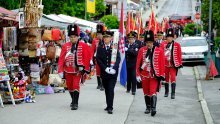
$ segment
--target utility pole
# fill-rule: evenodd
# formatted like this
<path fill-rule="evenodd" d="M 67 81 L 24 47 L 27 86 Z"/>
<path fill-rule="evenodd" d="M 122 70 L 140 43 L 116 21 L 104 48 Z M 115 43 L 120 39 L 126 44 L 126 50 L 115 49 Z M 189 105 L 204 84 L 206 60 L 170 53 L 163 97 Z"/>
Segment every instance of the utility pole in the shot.
<path fill-rule="evenodd" d="M 207 66 L 206 64 L 207 68 L 206 75 L 206 80 L 209 75 L 210 70 L 209 66 L 210 66 L 211 53 L 211 49 L 210 44 L 211 40 L 212 26 L 212 0 L 210 0 L 209 13 L 209 27 L 208 42 L 208 47 L 207 62 Z"/>
<path fill-rule="evenodd" d="M 87 0 L 85 0 L 85 17 L 84 17 L 86 21 L 87 17 Z"/>

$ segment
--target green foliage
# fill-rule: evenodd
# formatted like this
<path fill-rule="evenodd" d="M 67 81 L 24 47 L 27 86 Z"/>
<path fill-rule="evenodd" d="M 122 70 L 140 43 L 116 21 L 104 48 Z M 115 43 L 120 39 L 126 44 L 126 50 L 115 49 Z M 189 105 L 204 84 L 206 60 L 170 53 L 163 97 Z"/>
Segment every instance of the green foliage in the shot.
<path fill-rule="evenodd" d="M 0 0 L 0 6 L 10 10 L 14 9 L 18 9 L 19 7 L 23 7 L 25 2 L 25 0 L 21 0 L 21 4 L 20 5 L 20 0 Z"/>
<path fill-rule="evenodd" d="M 79 18 L 84 18 L 85 14 L 85 0 L 43 0 L 44 10 L 44 14 L 65 14 L 71 16 L 75 16 Z M 25 1 L 27 0 L 21 0 L 21 6 L 20 5 L 20 0 L 0 0 L 0 6 L 1 6 L 5 8 L 10 10 L 14 9 L 18 9 L 19 7 L 24 7 Z M 104 13 L 106 8 L 104 5 L 104 0 L 96 0 L 96 12 L 95 14 L 91 14 L 87 13 L 87 19 L 89 19 L 93 16 L 97 16 L 98 17 Z"/>
<path fill-rule="evenodd" d="M 115 16 L 109 15 L 105 15 L 107 16 L 103 16 L 100 20 L 101 22 L 105 23 L 106 26 L 110 29 L 118 29 L 119 25 L 119 22 L 117 17 Z"/>
<path fill-rule="evenodd" d="M 213 11 L 212 16 L 212 30 L 214 27 L 218 29 L 220 28 L 220 10 L 219 12 L 220 5 L 220 1 L 218 0 L 213 0 L 212 13 Z M 210 0 L 203 0 L 202 7 L 202 14 L 201 18 L 203 22 L 203 26 L 205 31 L 208 31 L 209 13 L 209 4 Z"/>
<path fill-rule="evenodd" d="M 185 33 L 183 34 L 189 34 L 187 35 L 192 36 L 196 35 L 196 31 L 195 31 L 197 27 L 197 25 L 194 23 L 190 23 L 186 25 L 183 32 Z M 198 33 L 199 35 L 201 32 L 201 26 L 198 25 Z"/>

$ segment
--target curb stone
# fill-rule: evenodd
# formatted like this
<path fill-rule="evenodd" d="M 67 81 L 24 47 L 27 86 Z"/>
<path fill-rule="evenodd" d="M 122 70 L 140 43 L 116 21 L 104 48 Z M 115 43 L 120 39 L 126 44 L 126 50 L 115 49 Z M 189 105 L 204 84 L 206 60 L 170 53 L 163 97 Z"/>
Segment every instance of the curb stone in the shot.
<path fill-rule="evenodd" d="M 207 103 L 204 97 L 202 89 L 200 77 L 199 72 L 197 67 L 193 67 L 193 70 L 195 75 L 198 93 L 199 99 L 199 101 L 201 105 L 203 113 L 205 118 L 206 124 L 214 124 L 213 119 L 210 113 L 209 109 L 207 105 Z"/>

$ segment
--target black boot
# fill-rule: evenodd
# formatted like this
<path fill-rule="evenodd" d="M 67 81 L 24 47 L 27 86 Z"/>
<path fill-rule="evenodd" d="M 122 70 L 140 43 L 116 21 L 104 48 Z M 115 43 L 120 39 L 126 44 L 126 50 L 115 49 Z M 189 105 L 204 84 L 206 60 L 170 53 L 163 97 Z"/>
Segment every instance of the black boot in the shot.
<path fill-rule="evenodd" d="M 101 87 L 101 78 L 97 76 L 97 82 L 98 84 L 97 89 L 100 89 Z"/>
<path fill-rule="evenodd" d="M 154 94 L 151 98 L 151 116 L 155 116 L 156 112 L 156 108 L 157 100 L 157 96 L 155 95 Z"/>
<path fill-rule="evenodd" d="M 78 109 L 78 105 L 79 93 L 78 91 L 75 91 L 73 92 L 74 96 L 74 100 L 73 105 L 71 109 L 72 110 L 77 110 Z"/>
<path fill-rule="evenodd" d="M 172 83 L 171 86 L 171 99 L 175 99 L 175 95 L 176 83 Z"/>
<path fill-rule="evenodd" d="M 149 96 L 145 96 L 145 99 L 146 109 L 144 113 L 147 114 L 149 114 L 151 110 L 151 100 L 150 102 L 151 98 Z"/>
<path fill-rule="evenodd" d="M 165 93 L 164 97 L 168 97 L 169 91 L 169 83 L 165 83 Z"/>
<path fill-rule="evenodd" d="M 74 102 L 74 99 L 73 92 L 69 92 L 71 97 L 72 102 L 71 102 L 70 106 L 71 108 Z"/>

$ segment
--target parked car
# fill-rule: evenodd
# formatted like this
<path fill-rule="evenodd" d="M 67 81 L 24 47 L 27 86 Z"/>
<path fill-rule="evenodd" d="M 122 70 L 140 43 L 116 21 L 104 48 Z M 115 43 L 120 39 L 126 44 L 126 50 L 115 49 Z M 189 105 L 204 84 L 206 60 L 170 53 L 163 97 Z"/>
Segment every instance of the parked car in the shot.
<path fill-rule="evenodd" d="M 207 52 L 208 50 L 208 44 L 205 37 L 184 37 L 180 42 L 181 47 L 182 51 L 182 60 L 184 63 L 187 62 L 204 62 L 204 52 Z"/>

